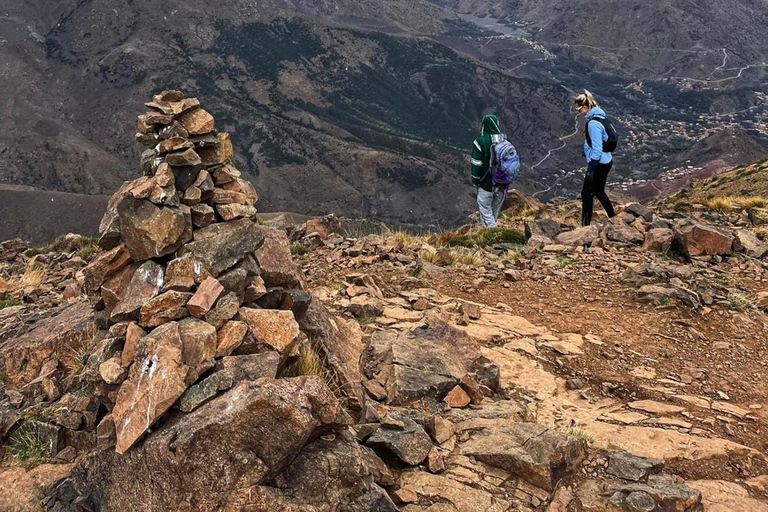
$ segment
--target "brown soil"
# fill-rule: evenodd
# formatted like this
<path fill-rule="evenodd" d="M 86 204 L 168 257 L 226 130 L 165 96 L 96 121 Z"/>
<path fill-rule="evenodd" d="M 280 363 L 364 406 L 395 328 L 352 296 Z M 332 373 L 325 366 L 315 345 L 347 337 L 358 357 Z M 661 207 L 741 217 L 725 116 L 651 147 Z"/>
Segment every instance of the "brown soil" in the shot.
<path fill-rule="evenodd" d="M 664 401 L 670 387 L 678 394 L 699 396 L 737 406 L 750 412 L 754 419 L 731 419 L 729 424 L 715 417 L 727 415 L 692 408 L 686 420 L 704 431 L 701 435 L 716 435 L 765 452 L 768 448 L 768 389 L 764 385 L 768 372 L 768 316 L 756 312 L 739 313 L 718 305 L 700 312 L 674 305 L 659 307 L 639 302 L 630 288 L 616 277 L 586 263 L 576 262 L 567 271 L 572 275 L 550 275 L 538 280 L 505 281 L 502 274 L 485 270 L 450 269 L 436 278 L 419 275 L 425 285 L 448 295 L 492 306 L 501 303 L 511 307 L 516 314 L 556 332 L 598 336 L 605 344 L 601 346 L 585 343 L 583 356 L 563 357 L 552 351 L 546 353 L 550 371 L 566 378 L 579 377 L 587 381 L 590 395 L 606 394 L 627 402 L 648 399 Z M 311 287 L 337 285 L 351 272 L 365 272 L 396 288 L 409 275 L 403 268 L 383 262 L 357 269 L 340 269 L 327 260 L 328 253 L 320 251 L 307 256 L 312 263 L 305 266 Z M 743 283 L 749 291 L 764 288 L 764 284 L 753 281 Z M 713 348 L 716 342 L 728 342 L 728 348 Z M 632 372 L 652 375 L 648 378 L 636 377 Z"/>

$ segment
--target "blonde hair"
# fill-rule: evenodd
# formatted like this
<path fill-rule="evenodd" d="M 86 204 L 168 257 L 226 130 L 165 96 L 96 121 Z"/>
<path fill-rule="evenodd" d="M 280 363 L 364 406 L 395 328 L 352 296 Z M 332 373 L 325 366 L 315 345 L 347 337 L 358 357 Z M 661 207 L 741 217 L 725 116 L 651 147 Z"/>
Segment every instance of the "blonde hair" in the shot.
<path fill-rule="evenodd" d="M 599 105 L 591 92 L 585 89 L 583 94 L 578 95 L 574 100 L 574 105 L 578 108 L 585 106 L 588 106 L 590 109 L 595 107 L 599 107 Z"/>

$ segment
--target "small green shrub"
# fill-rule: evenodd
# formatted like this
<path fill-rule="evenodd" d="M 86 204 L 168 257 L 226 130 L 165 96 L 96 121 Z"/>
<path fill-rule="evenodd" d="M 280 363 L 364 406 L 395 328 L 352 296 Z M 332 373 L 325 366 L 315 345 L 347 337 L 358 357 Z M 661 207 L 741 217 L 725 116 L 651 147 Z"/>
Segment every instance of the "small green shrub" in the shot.
<path fill-rule="evenodd" d="M 555 268 L 560 269 L 566 268 L 567 267 L 573 264 L 575 260 L 574 259 L 567 256 L 561 254 L 557 256 L 557 262 L 558 262 Z"/>
<path fill-rule="evenodd" d="M 357 322 L 361 325 L 367 325 L 372 324 L 376 322 L 377 317 L 373 316 L 367 316 L 363 317 L 360 317 L 356 318 Z"/>
<path fill-rule="evenodd" d="M 29 258 L 31 258 L 37 255 L 44 254 L 48 252 L 48 248 L 46 247 L 41 247 L 39 248 L 31 248 L 24 252 L 25 256 Z"/>
<path fill-rule="evenodd" d="M 29 469 L 39 465 L 52 457 L 52 453 L 51 448 L 37 429 L 29 424 L 25 424 L 16 431 L 11 437 L 8 442 L 7 448 L 12 461 L 16 465 Z"/>
<path fill-rule="evenodd" d="M 485 247 L 496 244 L 504 243 L 521 244 L 525 244 L 525 234 L 515 229 L 500 228 L 490 228 L 464 235 L 459 235 L 452 238 L 448 243 L 449 246 L 457 246 L 471 248 Z"/>
<path fill-rule="evenodd" d="M 567 434 L 572 435 L 580 439 L 585 442 L 588 447 L 592 447 L 595 443 L 595 439 L 593 435 L 586 431 L 578 427 L 574 426 L 570 426 L 566 431 Z"/>
<path fill-rule="evenodd" d="M 726 303 L 729 308 L 736 311 L 743 312 L 753 311 L 757 309 L 756 303 L 751 299 L 745 295 L 740 293 L 730 293 L 726 298 Z"/>
<path fill-rule="evenodd" d="M 6 299 L 0 300 L 0 310 L 10 307 L 21 305 L 21 302 L 11 298 L 12 299 Z"/>
<path fill-rule="evenodd" d="M 291 254 L 295 256 L 303 256 L 311 252 L 310 248 L 302 243 L 296 242 L 291 245 Z"/>
<path fill-rule="evenodd" d="M 97 238 L 86 238 L 83 247 L 79 250 L 77 255 L 83 260 L 88 261 L 99 251 L 98 240 Z"/>

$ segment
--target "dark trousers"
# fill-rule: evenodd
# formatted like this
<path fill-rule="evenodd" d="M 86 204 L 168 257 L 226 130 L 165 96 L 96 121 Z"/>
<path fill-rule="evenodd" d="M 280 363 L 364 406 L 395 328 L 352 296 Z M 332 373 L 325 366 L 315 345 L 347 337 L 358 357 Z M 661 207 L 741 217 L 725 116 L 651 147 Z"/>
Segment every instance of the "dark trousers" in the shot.
<path fill-rule="evenodd" d="M 606 212 L 609 218 L 616 216 L 612 204 L 605 191 L 605 187 L 608 175 L 612 167 L 613 162 L 606 164 L 600 164 L 590 163 L 585 178 L 582 191 L 582 226 L 586 226 L 590 225 L 593 214 L 593 205 L 595 196 L 599 200 Z"/>

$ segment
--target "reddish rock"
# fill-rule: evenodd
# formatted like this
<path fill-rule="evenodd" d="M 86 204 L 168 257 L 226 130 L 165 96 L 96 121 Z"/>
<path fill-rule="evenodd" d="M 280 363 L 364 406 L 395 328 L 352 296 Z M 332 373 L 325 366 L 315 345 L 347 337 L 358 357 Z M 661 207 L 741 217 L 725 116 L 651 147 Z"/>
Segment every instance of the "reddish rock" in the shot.
<path fill-rule="evenodd" d="M 168 164 L 164 162 L 158 168 L 154 177 L 154 181 L 160 187 L 173 187 L 175 183 L 175 177 L 171 168 Z"/>
<path fill-rule="evenodd" d="M 298 318 L 299 324 L 302 331 L 310 337 L 315 345 L 321 352 L 326 362 L 333 370 L 342 391 L 352 405 L 359 407 L 363 405 L 365 397 L 362 384 L 363 378 L 360 367 L 360 362 L 364 348 L 362 330 L 357 322 L 333 316 L 320 300 L 314 298 L 310 301 L 306 313 Z"/>
<path fill-rule="evenodd" d="M 101 296 L 104 303 L 104 309 L 110 314 L 114 309 L 124 298 L 129 284 L 135 272 L 142 265 L 139 263 L 134 263 L 122 269 L 104 283 L 101 288 Z"/>
<path fill-rule="evenodd" d="M 73 282 L 66 285 L 62 295 L 62 298 L 64 301 L 71 302 L 75 301 L 79 299 L 83 292 L 83 287 L 81 283 L 77 282 Z"/>
<path fill-rule="evenodd" d="M 427 467 L 430 472 L 436 474 L 444 472 L 446 468 L 445 461 L 439 450 L 435 447 L 433 447 L 428 454 L 427 459 Z"/>
<path fill-rule="evenodd" d="M 194 227 L 199 228 L 207 227 L 215 221 L 215 212 L 212 207 L 203 203 L 192 205 L 191 208 L 191 213 Z"/>
<path fill-rule="evenodd" d="M 661 228 L 655 228 L 646 232 L 644 242 L 642 246 L 643 250 L 662 253 L 668 252 L 672 245 L 674 238 L 674 233 L 671 229 Z"/>
<path fill-rule="evenodd" d="M 100 288 L 103 283 L 117 272 L 131 263 L 131 255 L 123 243 L 113 249 L 99 255 L 83 270 L 84 277 L 83 288 L 84 292 L 90 297 L 100 297 Z"/>
<path fill-rule="evenodd" d="M 247 303 L 253 302 L 262 297 L 267 293 L 267 290 L 263 280 L 260 276 L 258 276 L 253 278 L 251 282 L 246 289 L 244 298 L 244 302 Z"/>
<path fill-rule="evenodd" d="M 165 291 L 172 289 L 181 288 L 185 291 L 197 284 L 201 283 L 210 276 L 210 274 L 204 264 L 192 255 L 188 255 L 174 259 L 168 263 L 165 273 L 165 281 L 163 289 Z"/>
<path fill-rule="evenodd" d="M 185 190 L 183 196 L 182 201 L 184 205 L 193 206 L 199 204 L 202 200 L 202 191 L 196 186 L 192 185 Z"/>
<path fill-rule="evenodd" d="M 223 204 L 216 206 L 216 211 L 223 220 L 227 221 L 240 218 L 252 218 L 257 212 L 256 207 L 239 204 Z"/>
<path fill-rule="evenodd" d="M 43 509 L 40 504 L 46 502 L 51 489 L 61 480 L 67 477 L 72 469 L 73 464 L 43 464 L 29 470 L 19 467 L 6 467 L 0 470 L 0 510 L 7 512 L 37 512 Z"/>
<path fill-rule="evenodd" d="M 472 404 L 479 404 L 484 400 L 484 395 L 481 389 L 480 384 L 469 376 L 464 376 L 460 381 L 460 385 L 470 398 Z"/>
<path fill-rule="evenodd" d="M 147 261 L 142 264 L 132 273 L 131 278 L 117 304 L 111 309 L 110 309 L 105 295 L 105 304 L 107 311 L 111 311 L 110 318 L 114 321 L 122 321 L 136 319 L 138 312 L 143 305 L 158 295 L 164 283 L 164 272 L 162 267 L 153 261 Z M 102 292 L 104 296 L 104 289 Z"/>
<path fill-rule="evenodd" d="M 112 414 L 107 414 L 99 424 L 96 431 L 97 439 L 97 449 L 104 449 L 114 447 L 116 443 L 116 430 L 114 420 Z"/>
<path fill-rule="evenodd" d="M 217 345 L 217 334 L 215 328 L 206 322 L 195 318 L 187 318 L 179 322 L 179 331 L 182 343 L 183 363 L 193 369 L 203 366 L 210 367 L 210 363 L 214 357 Z"/>
<path fill-rule="evenodd" d="M 216 370 L 228 370 L 231 374 L 235 382 L 246 380 L 256 380 L 263 377 L 276 378 L 280 360 L 280 356 L 277 352 L 271 351 L 254 354 L 230 356 L 225 357 L 218 362 L 216 366 Z"/>
<path fill-rule="evenodd" d="M 134 322 L 131 322 L 127 327 L 125 338 L 126 339 L 121 358 L 121 362 L 124 367 L 128 367 L 135 360 L 139 340 L 148 334 Z"/>
<path fill-rule="evenodd" d="M 219 185 L 224 185 L 222 184 L 233 182 L 238 179 L 241 175 L 240 171 L 230 164 L 223 165 L 225 166 L 217 168 L 213 175 L 216 184 Z"/>
<path fill-rule="evenodd" d="M 290 248 L 290 243 L 284 231 L 280 231 L 258 225 L 257 230 L 263 236 L 264 242 L 253 254 L 261 271 L 261 276 L 268 288 L 278 287 L 295 288 L 293 287 L 303 288 L 304 279 L 296 265 L 293 263 Z"/>
<path fill-rule="evenodd" d="M 121 454 L 130 449 L 170 406 L 179 398 L 186 388 L 185 379 L 189 368 L 183 364 L 182 345 L 178 323 L 172 322 L 153 330 L 143 341 L 137 355 L 136 363 L 131 367 L 128 379 L 122 384 L 112 413 L 116 427 L 117 438 L 116 451 Z"/>
<path fill-rule="evenodd" d="M 99 367 L 99 373 L 105 382 L 110 385 L 121 384 L 127 375 L 126 369 L 122 366 L 120 357 L 115 356 L 102 363 Z"/>
<path fill-rule="evenodd" d="M 190 135 L 197 135 L 209 133 L 214 129 L 214 118 L 206 111 L 202 109 L 195 109 L 181 116 L 178 120 L 181 125 L 187 130 Z"/>
<path fill-rule="evenodd" d="M 247 323 L 250 330 L 256 340 L 282 353 L 289 349 L 294 341 L 299 335 L 299 327 L 291 311 L 272 310 L 245 308 L 240 308 L 239 313 L 240 317 Z"/>
<path fill-rule="evenodd" d="M 160 153 L 165 153 L 183 150 L 194 147 L 193 143 L 184 137 L 175 136 L 164 140 L 159 144 L 157 148 Z M 155 178 L 163 165 L 162 163 L 155 175 Z M 169 164 L 165 164 L 165 170 L 171 170 L 167 168 Z M 165 184 L 160 186 L 166 186 Z"/>
<path fill-rule="evenodd" d="M 172 291 L 168 291 L 158 296 L 145 304 L 141 307 L 139 315 L 139 322 L 142 327 L 156 327 L 165 323 L 183 318 L 189 314 L 186 305 L 192 295 L 191 293 Z"/>
<path fill-rule="evenodd" d="M 220 328 L 217 334 L 217 346 L 215 356 L 217 357 L 228 356 L 242 343 L 248 329 L 248 325 L 244 322 L 236 321 L 229 321 Z"/>
<path fill-rule="evenodd" d="M 9 388 L 21 388 L 38 377 L 46 361 L 55 360 L 66 360 L 72 352 L 72 347 L 91 343 L 95 331 L 94 326 L 93 311 L 87 302 L 81 301 L 62 308 L 59 313 L 49 318 L 37 322 L 29 332 L 6 340 L 0 346 L 0 380 Z"/>
<path fill-rule="evenodd" d="M 702 224 L 691 219 L 685 219 L 674 226 L 675 239 L 674 240 L 674 247 L 687 256 L 718 255 L 728 255 L 733 253 L 734 235 L 716 228 Z"/>
<path fill-rule="evenodd" d="M 215 188 L 213 192 L 213 197 L 212 202 L 217 205 L 229 205 L 233 204 L 244 205 L 247 203 L 248 199 L 244 193 L 235 191 L 227 190 L 220 188 Z"/>
<path fill-rule="evenodd" d="M 182 242 L 182 237 L 186 228 L 186 221 L 183 213 L 180 209 L 171 207 L 160 207 L 148 201 L 135 199 L 128 196 L 118 204 L 118 212 L 121 232 L 131 256 L 135 261 L 141 261 L 170 254 L 178 249 Z"/>
<path fill-rule="evenodd" d="M 434 321 L 424 327 L 408 332 L 386 331 L 374 333 L 366 353 L 365 372 L 367 377 L 381 382 L 387 390 L 387 402 L 395 405 L 406 404 L 426 397 L 435 400 L 440 400 L 459 383 L 460 379 L 469 373 L 475 364 L 482 356 L 476 345 L 467 334 L 439 321 Z"/>
<path fill-rule="evenodd" d="M 457 386 L 447 394 L 443 401 L 448 405 L 453 408 L 462 408 L 468 406 L 471 400 L 470 397 L 460 386 Z"/>
<path fill-rule="evenodd" d="M 253 222 L 247 219 L 213 224 L 205 228 L 196 230 L 194 234 L 194 241 L 183 246 L 180 253 L 192 255 L 205 266 L 212 276 L 217 277 L 223 272 L 243 260 L 247 255 L 252 253 L 259 247 L 263 240 L 263 234 Z"/>
<path fill-rule="evenodd" d="M 217 133 L 218 144 L 204 147 L 197 149 L 203 164 L 208 165 L 216 165 L 225 163 L 232 159 L 233 155 L 233 147 L 229 134 L 225 133 Z"/>
<path fill-rule="evenodd" d="M 207 314 L 224 289 L 217 279 L 209 277 L 201 283 L 198 289 L 189 301 L 187 307 L 193 316 L 200 318 Z"/>
<path fill-rule="evenodd" d="M 173 120 L 173 116 L 155 112 L 150 112 L 138 116 L 137 128 L 140 133 L 146 134 L 155 130 L 155 125 L 169 125 Z"/>
<path fill-rule="evenodd" d="M 487 429 L 474 433 L 469 441 L 461 446 L 461 454 L 474 458 L 481 462 L 503 469 L 521 478 L 531 484 L 551 492 L 555 489 L 559 481 L 579 468 L 585 452 L 584 442 L 574 436 L 541 425 L 528 423 L 515 423 L 501 429 Z"/>
<path fill-rule="evenodd" d="M 308 441 L 333 428 L 340 428 L 351 423 L 337 400 L 319 378 L 300 377 L 289 379 L 260 379 L 254 382 L 242 382 L 223 395 L 163 426 L 131 451 L 130 455 L 121 457 L 109 452 L 93 454 L 77 468 L 74 474 L 77 489 L 95 510 L 142 510 L 148 512 L 176 510 L 185 502 L 190 511 L 240 510 L 262 481 L 266 483 L 287 468 Z M 120 444 L 120 421 L 116 419 L 118 430 L 118 450 L 127 443 Z M 161 487 L 164 492 L 146 492 Z M 328 468 L 321 463 L 318 468 Z"/>
<path fill-rule="evenodd" d="M 191 148 L 179 152 L 166 154 L 165 161 L 172 166 L 199 166 L 202 162 L 200 157 L 195 150 Z"/>
<path fill-rule="evenodd" d="M 452 423 L 448 420 L 438 415 L 436 415 L 427 420 L 425 427 L 427 432 L 438 444 L 446 443 L 454 434 L 454 428 Z"/>

